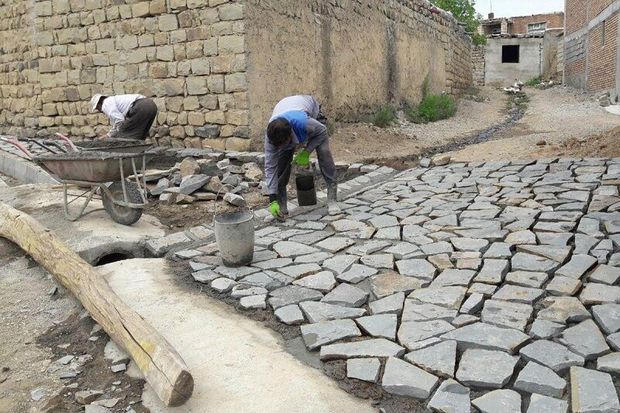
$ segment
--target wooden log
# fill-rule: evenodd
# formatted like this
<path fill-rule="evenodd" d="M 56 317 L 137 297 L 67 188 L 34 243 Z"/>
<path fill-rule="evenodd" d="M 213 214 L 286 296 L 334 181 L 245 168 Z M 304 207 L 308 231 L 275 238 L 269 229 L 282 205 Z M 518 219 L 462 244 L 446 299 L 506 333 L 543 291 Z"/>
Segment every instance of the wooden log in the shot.
<path fill-rule="evenodd" d="M 180 355 L 176 351 L 158 332 L 139 315 L 119 299 L 99 273 L 67 246 L 48 229 L 44 227 L 29 215 L 0 202 L 0 236 L 9 239 L 19 246 L 78 298 L 91 315 L 114 341 L 127 351 L 141 371 L 148 382 L 166 406 L 178 406 L 184 403 L 193 393 L 193 379 Z"/>

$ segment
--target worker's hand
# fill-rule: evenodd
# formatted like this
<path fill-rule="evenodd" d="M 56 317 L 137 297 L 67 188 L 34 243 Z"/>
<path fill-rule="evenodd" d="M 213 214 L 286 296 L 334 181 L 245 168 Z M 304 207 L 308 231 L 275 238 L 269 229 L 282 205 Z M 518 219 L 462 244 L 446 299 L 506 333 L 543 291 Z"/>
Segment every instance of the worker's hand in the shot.
<path fill-rule="evenodd" d="M 277 200 L 271 202 L 268 208 L 269 212 L 271 213 L 273 217 L 277 219 L 281 219 L 282 215 L 280 210 L 280 206 Z"/>
<path fill-rule="evenodd" d="M 310 153 L 304 149 L 304 150 L 301 151 L 295 156 L 294 161 L 295 162 L 297 166 L 306 168 L 309 167 L 310 163 Z"/>

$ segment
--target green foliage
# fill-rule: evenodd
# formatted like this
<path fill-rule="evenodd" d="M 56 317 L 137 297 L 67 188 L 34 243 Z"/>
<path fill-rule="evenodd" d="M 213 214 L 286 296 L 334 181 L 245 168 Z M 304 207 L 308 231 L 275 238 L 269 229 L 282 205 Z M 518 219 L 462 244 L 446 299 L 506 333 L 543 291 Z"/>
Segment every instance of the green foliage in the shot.
<path fill-rule="evenodd" d="M 452 96 L 446 95 L 426 95 L 417 107 L 413 107 L 409 106 L 405 108 L 405 114 L 409 121 L 416 123 L 423 123 L 434 122 L 454 116 L 457 110 L 457 105 L 455 100 Z"/>
<path fill-rule="evenodd" d="M 541 83 L 542 79 L 541 77 L 535 77 L 525 82 L 525 85 L 530 87 L 534 87 Z"/>
<path fill-rule="evenodd" d="M 487 44 L 487 38 L 486 36 L 476 32 L 472 36 L 472 40 L 474 45 L 478 46 Z"/>
<path fill-rule="evenodd" d="M 479 20 L 475 10 L 475 0 L 430 0 L 434 5 L 452 13 L 457 20 L 465 24 L 467 31 L 471 33 L 475 32 L 479 24 Z"/>
<path fill-rule="evenodd" d="M 372 121 L 375 126 L 383 128 L 389 126 L 396 118 L 396 113 L 393 107 L 389 106 L 390 105 L 385 105 L 375 114 Z"/>

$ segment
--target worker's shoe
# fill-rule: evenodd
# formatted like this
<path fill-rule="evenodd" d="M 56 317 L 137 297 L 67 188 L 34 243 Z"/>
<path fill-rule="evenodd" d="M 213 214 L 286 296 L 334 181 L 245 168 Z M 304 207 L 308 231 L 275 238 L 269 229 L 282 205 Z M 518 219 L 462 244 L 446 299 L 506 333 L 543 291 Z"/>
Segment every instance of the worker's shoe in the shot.
<path fill-rule="evenodd" d="M 328 215 L 337 215 L 341 213 L 341 209 L 337 202 L 337 184 L 329 184 L 327 187 L 327 197 Z"/>
<path fill-rule="evenodd" d="M 288 198 L 286 194 L 282 195 L 284 196 L 278 196 L 278 202 L 280 206 L 280 212 L 282 216 L 286 217 L 289 215 L 288 206 Z"/>

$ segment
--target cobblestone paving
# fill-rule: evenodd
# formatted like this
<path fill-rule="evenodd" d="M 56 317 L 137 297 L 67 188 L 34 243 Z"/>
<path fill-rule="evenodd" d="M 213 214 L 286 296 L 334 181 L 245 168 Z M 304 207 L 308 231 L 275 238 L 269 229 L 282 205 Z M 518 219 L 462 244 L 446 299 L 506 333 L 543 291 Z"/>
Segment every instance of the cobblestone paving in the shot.
<path fill-rule="evenodd" d="M 561 159 L 526 162 L 494 162 L 414 169 L 342 202 L 343 215 L 327 217 L 323 209 L 297 216 L 283 224 L 267 226 L 256 231 L 256 254 L 251 266 L 235 269 L 221 267 L 214 244 L 196 249 L 191 260 L 195 280 L 238 299 L 244 308 L 271 308 L 282 323 L 299 326 L 307 349 L 319 352 L 322 361 L 346 359 L 348 377 L 380 384 L 387 392 L 426 401 L 428 407 L 441 412 L 469 412 L 472 406 L 483 412 L 619 412 L 620 405 L 616 388 L 620 367 L 620 159 Z"/>

